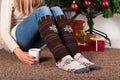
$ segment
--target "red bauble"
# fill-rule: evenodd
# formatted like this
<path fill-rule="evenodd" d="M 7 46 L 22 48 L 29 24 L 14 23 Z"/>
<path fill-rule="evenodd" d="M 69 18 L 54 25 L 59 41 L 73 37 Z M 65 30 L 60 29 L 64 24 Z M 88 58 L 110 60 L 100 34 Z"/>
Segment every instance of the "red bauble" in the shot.
<path fill-rule="evenodd" d="M 70 7 L 72 8 L 70 9 L 77 10 L 78 8 L 78 6 L 75 2 L 74 0 Z"/>
<path fill-rule="evenodd" d="M 110 3 L 108 2 L 110 1 L 104 0 L 101 2 L 101 6 L 104 8 L 105 8 L 109 7 Z"/>
<path fill-rule="evenodd" d="M 85 0 L 83 4 L 85 7 L 89 7 L 91 4 L 92 3 L 88 0 Z"/>

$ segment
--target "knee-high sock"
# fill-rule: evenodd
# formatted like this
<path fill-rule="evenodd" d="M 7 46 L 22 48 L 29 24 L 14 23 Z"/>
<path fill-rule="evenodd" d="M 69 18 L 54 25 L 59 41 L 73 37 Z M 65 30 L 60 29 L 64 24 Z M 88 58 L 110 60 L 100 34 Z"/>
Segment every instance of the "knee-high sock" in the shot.
<path fill-rule="evenodd" d="M 45 40 L 45 42 L 50 50 L 52 52 L 56 62 L 60 60 L 62 60 L 60 59 L 67 55 L 69 55 L 69 53 L 66 48 L 63 44 L 58 34 L 58 30 L 57 29 L 54 21 L 54 17 L 53 17 L 49 15 L 42 17 L 39 21 L 38 26 L 39 24 L 39 29 L 41 37 Z"/>
<path fill-rule="evenodd" d="M 61 39 L 62 39 L 67 48 L 73 57 L 76 53 L 80 53 L 81 52 L 75 40 L 74 36 L 73 31 L 68 20 L 67 19 L 64 15 L 59 15 L 61 16 L 57 16 L 55 20 L 56 20 L 56 24 L 58 28 L 58 29 L 60 32 Z"/>

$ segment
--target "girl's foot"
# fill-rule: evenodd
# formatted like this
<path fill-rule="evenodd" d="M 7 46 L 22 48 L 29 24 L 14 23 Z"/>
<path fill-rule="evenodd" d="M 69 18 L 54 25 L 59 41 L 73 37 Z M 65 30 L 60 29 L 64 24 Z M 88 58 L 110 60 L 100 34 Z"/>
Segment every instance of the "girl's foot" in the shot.
<path fill-rule="evenodd" d="M 81 63 L 86 66 L 91 70 L 96 70 L 100 68 L 98 65 L 90 61 L 84 57 L 81 53 L 77 53 L 74 57 L 74 59 L 80 63 L 81 65 Z"/>
<path fill-rule="evenodd" d="M 66 56 L 61 59 L 61 60 L 56 63 L 56 66 L 60 68 L 61 69 L 65 70 L 66 71 L 77 73 L 84 73 L 89 71 L 89 69 L 85 66 L 82 64 L 81 64 L 75 60 L 69 55 L 66 55 Z"/>

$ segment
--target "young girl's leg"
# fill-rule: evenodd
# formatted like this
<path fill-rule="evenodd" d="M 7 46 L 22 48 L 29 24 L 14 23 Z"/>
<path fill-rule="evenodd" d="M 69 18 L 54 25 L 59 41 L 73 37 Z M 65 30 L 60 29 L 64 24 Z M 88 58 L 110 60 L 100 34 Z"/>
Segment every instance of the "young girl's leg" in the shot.
<path fill-rule="evenodd" d="M 51 15 L 46 15 L 42 16 L 39 20 L 39 29 L 41 37 L 43 38 L 47 45 L 47 46 L 53 54 L 54 57 L 56 61 L 56 65 L 60 68 L 65 70 L 73 72 L 78 72 L 76 73 L 81 72 L 85 72 L 90 71 L 83 65 L 81 65 L 70 56 L 69 53 L 66 48 L 63 44 L 60 37 L 59 38 L 59 33 L 57 29 L 54 21 L 54 17 Z M 51 12 L 49 8 L 44 6 L 45 7 L 39 8 L 40 15 L 46 11 L 50 11 Z"/>
<path fill-rule="evenodd" d="M 79 48 L 76 42 L 74 37 L 72 28 L 71 28 L 70 24 L 65 16 L 62 11 L 59 7 L 54 7 L 52 8 L 51 9 L 51 10 L 55 18 L 57 27 L 60 33 L 60 36 L 63 42 L 64 43 L 71 54 L 77 61 L 83 64 L 85 64 L 85 65 L 90 67 L 90 69 L 96 69 L 99 67 L 97 65 L 91 62 L 84 57 L 83 57 Z"/>
<path fill-rule="evenodd" d="M 41 7 L 36 10 L 27 18 L 18 26 L 16 33 L 17 42 L 23 47 L 27 48 L 28 50 L 29 46 L 33 45 L 33 42 L 36 42 L 36 40 L 39 33 L 41 36 L 41 37 L 39 36 L 39 39 L 41 43 L 41 38 L 43 39 L 44 39 L 44 40 L 51 52 L 52 52 L 56 62 L 56 65 L 60 68 L 67 71 L 71 71 L 79 73 L 80 72 L 86 72 L 89 70 L 83 65 L 80 66 L 78 62 L 73 59 L 69 54 L 69 53 L 65 47 L 62 43 L 62 42 L 58 34 L 58 32 L 55 25 L 54 21 L 54 17 L 53 19 L 51 12 L 49 8 L 45 6 Z M 69 60 L 69 64 L 68 62 Z"/>
<path fill-rule="evenodd" d="M 36 18 L 35 13 L 33 13 L 30 15 L 23 21 L 17 26 L 16 31 L 16 38 L 17 42 L 22 50 L 24 51 L 28 51 L 28 49 L 34 47 L 39 48 L 44 45 L 44 42 L 40 35 L 39 34 L 38 25 L 37 21 L 38 22 Z"/>
<path fill-rule="evenodd" d="M 63 42 L 67 48 L 70 52 L 73 57 L 76 53 L 80 53 L 81 52 L 80 49 L 79 49 L 77 44 L 74 38 L 73 30 L 72 29 L 69 23 L 62 10 L 58 7 L 53 7 L 52 6 L 51 11 L 53 14 L 54 15 L 57 27 L 60 33 L 60 36 Z"/>

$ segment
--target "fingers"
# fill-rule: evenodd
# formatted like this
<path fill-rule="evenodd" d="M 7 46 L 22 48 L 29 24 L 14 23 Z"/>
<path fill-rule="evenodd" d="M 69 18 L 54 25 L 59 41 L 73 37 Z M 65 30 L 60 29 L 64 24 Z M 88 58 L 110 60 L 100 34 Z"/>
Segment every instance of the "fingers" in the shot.
<path fill-rule="evenodd" d="M 27 52 L 23 52 L 21 53 L 18 55 L 17 55 L 20 60 L 24 63 L 29 64 L 31 65 L 35 63 L 35 57 L 31 55 Z"/>
<path fill-rule="evenodd" d="M 27 60 L 23 62 L 27 64 L 33 65 L 35 62 L 34 62 Z"/>
<path fill-rule="evenodd" d="M 28 54 L 27 53 L 25 59 L 24 57 L 24 62 L 28 64 L 34 64 L 35 62 L 35 57 L 32 56 Z"/>

